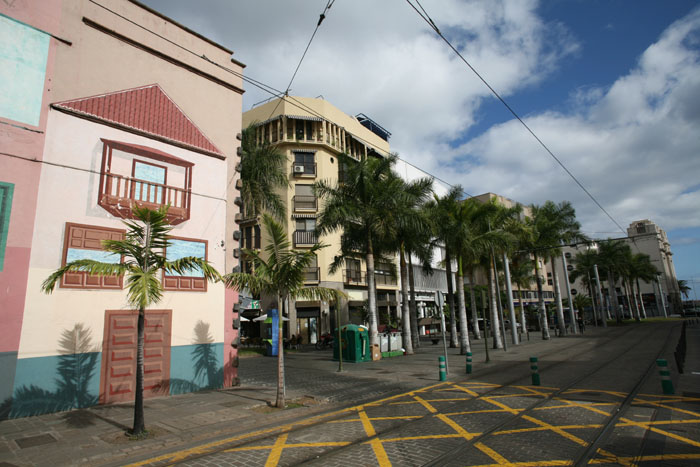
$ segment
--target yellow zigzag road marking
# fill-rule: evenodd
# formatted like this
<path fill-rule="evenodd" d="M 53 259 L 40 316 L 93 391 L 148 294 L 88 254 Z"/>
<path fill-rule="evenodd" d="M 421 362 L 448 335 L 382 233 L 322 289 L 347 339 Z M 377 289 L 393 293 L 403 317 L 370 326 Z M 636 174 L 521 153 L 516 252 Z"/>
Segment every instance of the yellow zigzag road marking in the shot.
<path fill-rule="evenodd" d="M 517 414 L 520 410 L 518 409 L 512 408 L 508 406 L 497 401 L 493 400 L 489 397 L 481 397 L 481 399 L 503 409 L 503 410 L 513 414 Z"/>
<path fill-rule="evenodd" d="M 350 442 L 320 442 L 318 443 L 294 443 L 284 444 L 284 449 L 291 448 L 319 447 L 325 447 L 342 446 L 346 446 L 350 444 Z M 226 449 L 222 451 L 227 453 L 248 451 L 273 449 L 276 445 L 263 445 L 261 446 L 245 446 L 234 448 Z"/>
<path fill-rule="evenodd" d="M 553 429 L 549 426 L 539 426 L 539 427 L 519 429 L 507 430 L 492 433 L 495 435 L 499 435 L 520 433 L 542 431 L 548 431 Z M 599 428 L 604 425 L 598 424 L 591 424 L 589 425 L 559 425 L 553 427 L 560 430 L 579 429 L 588 429 Z"/>
<path fill-rule="evenodd" d="M 508 413 L 521 412 L 527 409 L 489 409 L 485 410 L 457 412 L 445 413 L 449 416 L 462 415 L 478 414 L 489 413 Z"/>
<path fill-rule="evenodd" d="M 416 419 L 422 418 L 422 415 L 405 415 L 407 416 L 385 417 L 371 417 L 367 418 L 371 421 L 388 420 Z M 359 418 L 358 419 L 354 419 L 334 420 L 325 423 L 332 424 L 341 423 L 362 422 Z"/>
<path fill-rule="evenodd" d="M 480 442 L 474 444 L 475 447 L 490 457 L 498 463 L 497 465 L 512 465 L 508 460 L 492 449 Z"/>
<path fill-rule="evenodd" d="M 288 436 L 288 432 L 284 434 L 279 436 L 273 446 L 269 454 L 268 458 L 266 462 L 265 467 L 276 467 L 278 464 L 286 441 Z"/>
<path fill-rule="evenodd" d="M 555 398 L 555 400 L 561 401 L 565 403 L 570 407 L 577 407 L 597 413 L 603 415 L 607 417 L 610 416 L 610 413 L 596 408 L 591 405 L 593 404 L 586 404 L 575 401 L 571 401 L 564 399 Z M 617 405 L 616 403 L 611 405 Z"/>
<path fill-rule="evenodd" d="M 662 403 L 658 402 L 646 401 L 638 401 L 636 400 L 632 403 L 635 405 L 650 405 L 663 408 L 697 417 L 700 417 L 700 413 L 688 410 L 675 407 Z"/>
<path fill-rule="evenodd" d="M 619 419 L 624 422 L 628 426 L 636 426 L 642 428 L 647 429 L 656 433 L 675 439 L 684 443 L 689 444 L 696 447 L 700 447 L 700 442 L 687 438 L 656 428 L 645 422 L 639 422 L 633 421 L 623 417 Z"/>
<path fill-rule="evenodd" d="M 462 427 L 452 420 L 446 415 L 440 414 L 436 417 L 445 423 L 457 432 L 461 436 L 465 438 L 466 440 L 470 440 L 476 436 L 475 434 L 471 434 Z"/>
<path fill-rule="evenodd" d="M 642 462 L 657 461 L 680 460 L 685 460 L 700 459 L 700 453 L 696 454 L 667 454 L 632 457 L 615 457 L 614 460 L 618 462 Z M 604 459 L 592 459 L 588 464 L 597 464 L 610 463 L 612 460 Z"/>
<path fill-rule="evenodd" d="M 560 428 L 526 415 L 525 414 L 522 418 L 554 432 L 582 446 L 588 446 L 587 442 L 567 432 Z"/>

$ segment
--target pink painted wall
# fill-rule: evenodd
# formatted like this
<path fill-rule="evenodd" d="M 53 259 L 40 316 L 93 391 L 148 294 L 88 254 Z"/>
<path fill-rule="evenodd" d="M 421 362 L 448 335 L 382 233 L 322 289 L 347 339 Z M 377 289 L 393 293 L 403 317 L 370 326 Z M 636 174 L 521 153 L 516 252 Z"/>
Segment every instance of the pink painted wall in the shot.
<path fill-rule="evenodd" d="M 238 370 L 237 365 L 238 349 L 233 347 L 234 341 L 238 338 L 239 330 L 233 330 L 233 320 L 238 316 L 233 314 L 233 305 L 238 302 L 238 293 L 230 289 L 226 289 L 225 296 L 224 323 L 224 387 L 231 387 L 238 384 Z"/>
<path fill-rule="evenodd" d="M 56 49 L 58 41 L 50 39 L 40 120 L 37 127 L 0 117 L 0 181 L 14 184 L 14 188 L 7 244 L 3 269 L 0 273 L 0 326 L 2 332 L 0 340 L 0 352 L 13 352 L 18 350 L 24 309 L 35 215 L 43 149 L 44 145 L 48 106 L 51 101 L 51 87 Z M 4 15 L 48 33 L 55 33 L 59 27 L 61 15 L 61 1 L 57 0 L 46 1 L 40 9 L 25 1 L 0 2 L 0 12 Z"/>

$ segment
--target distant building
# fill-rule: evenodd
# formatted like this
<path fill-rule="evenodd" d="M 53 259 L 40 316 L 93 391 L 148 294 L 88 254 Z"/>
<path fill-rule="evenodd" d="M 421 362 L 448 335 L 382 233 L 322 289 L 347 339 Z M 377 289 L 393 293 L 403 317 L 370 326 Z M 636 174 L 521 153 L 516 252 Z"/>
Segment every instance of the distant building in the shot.
<path fill-rule="evenodd" d="M 230 271 L 234 266 L 232 233 L 227 231 L 226 217 L 234 217 L 236 206 L 225 202 L 235 173 L 242 98 L 242 64 L 230 58 L 233 52 L 133 0 L 113 0 L 105 7 L 87 0 L 32 2 L 0 2 L 0 51 L 4 98 L 0 100 L 0 238 L 0 379 L 1 417 L 16 417 L 105 403 L 133 401 L 135 377 L 136 310 L 129 309 L 124 281 L 118 277 L 67 273 L 51 296 L 41 293 L 41 283 L 54 271 L 74 259 L 90 258 L 108 262 L 122 260 L 104 252 L 101 240 L 122 238 L 134 204 L 155 208 L 169 204 L 172 244 L 165 253 L 171 260 L 191 254 L 208 259 L 218 271 Z M 221 284 L 208 284 L 200 273 L 161 275 L 165 290 L 162 302 L 146 311 L 145 396 L 174 394 L 209 387 L 229 386 L 237 382 L 237 334 L 233 305 L 239 297 Z"/>

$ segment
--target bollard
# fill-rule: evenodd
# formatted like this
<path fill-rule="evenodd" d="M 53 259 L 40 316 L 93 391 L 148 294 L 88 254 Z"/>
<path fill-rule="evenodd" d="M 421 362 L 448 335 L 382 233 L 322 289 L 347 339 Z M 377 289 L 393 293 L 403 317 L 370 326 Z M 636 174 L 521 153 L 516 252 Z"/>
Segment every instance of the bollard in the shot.
<path fill-rule="evenodd" d="M 538 370 L 538 357 L 530 357 L 530 361 L 532 373 L 532 385 L 537 386 L 541 385 L 540 384 L 540 376 Z"/>
<path fill-rule="evenodd" d="M 670 372 L 668 368 L 667 360 L 663 359 L 657 359 L 656 362 L 659 369 L 659 375 L 660 375 L 663 394 L 672 395 L 674 394 L 674 390 L 672 382 L 670 376 Z"/>
<path fill-rule="evenodd" d="M 446 374 L 445 357 L 443 356 L 439 356 L 439 380 L 442 381 L 446 381 Z"/>
<path fill-rule="evenodd" d="M 466 372 L 467 374 L 471 374 L 472 372 L 472 354 L 471 352 L 467 352 L 466 355 Z"/>

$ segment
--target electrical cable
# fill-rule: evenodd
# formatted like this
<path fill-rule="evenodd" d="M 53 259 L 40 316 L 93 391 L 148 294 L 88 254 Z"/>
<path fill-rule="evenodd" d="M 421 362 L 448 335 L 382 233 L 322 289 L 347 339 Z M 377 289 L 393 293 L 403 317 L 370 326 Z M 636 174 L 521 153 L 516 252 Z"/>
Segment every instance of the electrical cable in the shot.
<path fill-rule="evenodd" d="M 464 57 L 441 32 L 427 13 L 418 0 L 415 0 L 423 12 L 422 14 L 410 0 L 405 0 L 416 12 L 436 33 L 472 71 L 492 93 L 524 127 L 546 151 L 562 168 L 615 225 L 624 233 L 625 231 L 622 227 L 608 212 L 561 161 L 522 119 L 514 110 L 485 79 Z"/>

